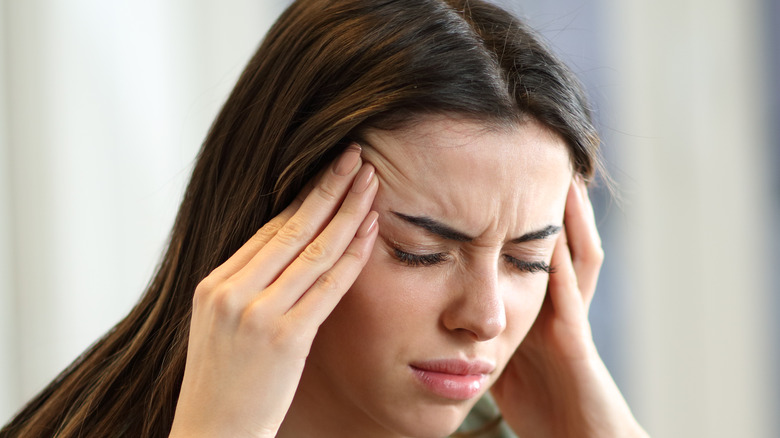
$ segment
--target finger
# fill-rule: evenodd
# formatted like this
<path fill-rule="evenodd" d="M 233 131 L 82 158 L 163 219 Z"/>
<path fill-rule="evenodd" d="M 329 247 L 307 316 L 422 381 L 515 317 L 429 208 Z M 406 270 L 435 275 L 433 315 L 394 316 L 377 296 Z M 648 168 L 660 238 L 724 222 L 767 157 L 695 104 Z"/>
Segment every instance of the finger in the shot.
<path fill-rule="evenodd" d="M 201 288 L 211 289 L 212 288 L 233 275 L 246 265 L 257 253 L 263 247 L 272 239 L 281 228 L 293 215 L 300 207 L 305 199 L 317 182 L 321 181 L 322 177 L 326 170 L 323 170 L 308 182 L 293 200 L 282 212 L 265 224 L 227 260 L 211 272 L 208 277 L 201 282 Z"/>
<path fill-rule="evenodd" d="M 336 161 L 311 191 L 294 215 L 286 222 L 257 254 L 238 272 L 230 280 L 255 293 L 268 287 L 320 232 L 324 229 L 340 206 L 360 167 L 360 147 L 350 146 Z"/>
<path fill-rule="evenodd" d="M 278 231 L 293 215 L 298 209 L 303 202 L 300 200 L 296 199 L 279 214 L 264 225 L 237 251 L 226 261 L 209 275 L 219 282 L 233 275 L 247 264 L 257 253 Z"/>
<path fill-rule="evenodd" d="M 366 164 L 357 176 L 353 187 L 336 215 L 319 236 L 309 245 L 305 249 L 264 293 L 270 305 L 280 312 L 285 312 L 296 303 L 305 292 L 328 271 L 340 260 L 347 248 L 353 240 L 359 228 L 369 212 L 378 184 L 372 165 Z"/>
<path fill-rule="evenodd" d="M 315 331 L 322 324 L 354 282 L 369 259 L 378 231 L 377 212 L 371 212 L 366 217 L 358 230 L 354 239 L 341 257 L 332 268 L 320 276 L 314 284 L 287 313 L 291 321 L 295 321 L 304 325 L 301 329 L 305 331 L 305 326 Z"/>
<path fill-rule="evenodd" d="M 584 183 L 578 178 L 572 182 L 567 200 L 564 221 L 566 228 L 566 235 L 577 282 L 585 304 L 588 308 L 594 294 L 602 261 L 604 257 L 592 207 L 587 195 L 587 189 Z"/>
<path fill-rule="evenodd" d="M 325 168 L 320 171 L 304 185 L 300 192 L 297 194 L 296 199 L 302 203 L 311 192 L 316 185 L 321 182 L 323 178 L 330 170 L 329 168 Z M 354 145 L 358 147 L 358 145 Z"/>
<path fill-rule="evenodd" d="M 551 265 L 553 269 L 548 282 L 548 294 L 555 313 L 565 320 L 570 321 L 578 321 L 581 316 L 584 303 L 579 291 L 577 281 L 577 276 L 573 265 L 567 237 L 566 230 L 561 234 L 556 242 L 551 261 Z"/>

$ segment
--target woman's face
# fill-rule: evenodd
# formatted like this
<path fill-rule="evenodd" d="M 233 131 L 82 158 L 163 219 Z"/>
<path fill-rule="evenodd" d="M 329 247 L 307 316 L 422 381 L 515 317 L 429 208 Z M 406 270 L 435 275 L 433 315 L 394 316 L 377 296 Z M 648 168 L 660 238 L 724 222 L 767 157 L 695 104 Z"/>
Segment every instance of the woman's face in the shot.
<path fill-rule="evenodd" d="M 317 333 L 297 396 L 297 402 L 310 403 L 310 411 L 343 425 L 345 436 L 445 436 L 457 428 L 478 398 L 488 390 L 528 331 L 540 309 L 548 280 L 547 269 L 562 223 L 565 202 L 572 175 L 568 151 L 563 140 L 533 120 L 502 132 L 468 121 L 433 116 L 405 130 L 367 132 L 363 158 L 375 166 L 380 185 L 373 207 L 379 214 L 379 234 L 370 260 L 349 292 Z"/>

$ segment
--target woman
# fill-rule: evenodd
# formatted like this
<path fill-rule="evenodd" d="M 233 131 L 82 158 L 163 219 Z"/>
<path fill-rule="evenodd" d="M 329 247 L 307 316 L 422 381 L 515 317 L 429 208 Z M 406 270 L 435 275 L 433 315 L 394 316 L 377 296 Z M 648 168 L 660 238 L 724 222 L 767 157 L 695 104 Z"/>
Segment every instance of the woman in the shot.
<path fill-rule="evenodd" d="M 490 391 L 507 427 L 521 436 L 644 436 L 596 352 L 586 319 L 602 256 L 585 185 L 596 173 L 598 141 L 582 91 L 570 71 L 545 48 L 527 27 L 499 8 L 474 0 L 307 0 L 294 2 L 275 24 L 242 75 L 204 142 L 161 265 L 144 296 L 131 313 L 35 398 L 1 431 L 0 436 L 288 437 L 371 436 L 444 436 L 454 432 L 480 397 Z"/>

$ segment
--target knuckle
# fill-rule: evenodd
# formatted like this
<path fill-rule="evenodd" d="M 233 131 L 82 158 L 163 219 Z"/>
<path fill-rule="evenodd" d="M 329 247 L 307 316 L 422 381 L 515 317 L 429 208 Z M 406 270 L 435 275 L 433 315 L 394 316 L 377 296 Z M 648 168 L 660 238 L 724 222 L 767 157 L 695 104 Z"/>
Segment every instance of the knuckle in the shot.
<path fill-rule="evenodd" d="M 330 203 L 338 201 L 341 197 L 338 189 L 333 179 L 329 178 L 325 178 L 320 185 L 318 183 L 315 193 L 325 201 Z"/>
<path fill-rule="evenodd" d="M 308 330 L 305 329 L 299 321 L 295 321 L 287 316 L 284 316 L 277 320 L 269 328 L 269 341 L 275 349 L 287 352 L 292 352 L 302 350 L 300 349 L 308 350 L 313 340 L 313 337 Z"/>
<path fill-rule="evenodd" d="M 326 244 L 319 240 L 314 240 L 308 245 L 301 254 L 300 257 L 304 260 L 315 263 L 320 261 L 329 257 L 331 252 L 330 248 Z"/>
<path fill-rule="evenodd" d="M 216 285 L 216 281 L 212 275 L 209 275 L 199 282 L 195 289 L 193 297 L 193 306 L 199 305 L 202 302 L 208 298 L 208 297 L 213 291 Z"/>
<path fill-rule="evenodd" d="M 195 289 L 194 296 L 197 298 L 201 298 L 209 294 L 209 292 L 213 289 L 212 284 L 210 277 L 206 277 L 198 283 Z"/>
<path fill-rule="evenodd" d="M 295 246 L 306 240 L 309 233 L 307 225 L 300 220 L 292 219 L 283 226 L 276 232 L 276 237 L 282 244 L 290 246 Z"/>
<path fill-rule="evenodd" d="M 215 313 L 223 317 L 235 317 L 240 311 L 241 306 L 236 292 L 236 288 L 228 282 L 225 282 L 218 286 L 210 296 L 210 304 Z"/>
<path fill-rule="evenodd" d="M 278 320 L 266 327 L 266 330 L 269 342 L 273 345 L 278 347 L 287 345 L 289 341 L 287 340 L 290 336 L 290 330 L 288 325 L 284 323 L 284 317 L 283 319 Z"/>
<path fill-rule="evenodd" d="M 355 202 L 346 202 L 340 207 L 339 214 L 350 216 L 357 216 L 362 214 L 365 216 L 367 212 L 367 205 Z"/>
<path fill-rule="evenodd" d="M 350 258 L 354 261 L 361 264 L 367 259 L 367 255 L 371 251 L 359 246 L 358 248 L 350 248 L 344 253 L 343 257 Z"/>
<path fill-rule="evenodd" d="M 600 247 L 594 247 L 582 252 L 580 259 L 582 264 L 587 265 L 600 266 L 602 263 L 605 257 L 603 249 Z"/>
<path fill-rule="evenodd" d="M 326 272 L 326 273 L 320 276 L 315 283 L 314 287 L 317 291 L 321 291 L 325 293 L 334 293 L 338 291 L 340 284 L 338 280 L 334 274 L 330 272 Z"/>
<path fill-rule="evenodd" d="M 242 326 L 254 337 L 267 337 L 273 335 L 273 325 L 269 323 L 269 317 L 263 308 L 263 306 L 255 302 L 244 311 L 242 315 Z"/>
<path fill-rule="evenodd" d="M 264 339 L 264 341 L 273 351 L 282 352 L 290 348 L 294 334 L 290 326 L 286 322 L 286 318 L 282 317 L 271 320 L 269 320 L 263 315 L 258 315 L 252 322 L 251 329 L 255 332 L 254 336 Z"/>
<path fill-rule="evenodd" d="M 261 242 L 266 242 L 279 232 L 283 224 L 279 221 L 274 219 L 264 225 L 257 231 L 253 237 L 256 241 Z"/>
<path fill-rule="evenodd" d="M 605 253 L 602 247 L 600 246 L 595 246 L 591 251 L 590 255 L 590 259 L 594 261 L 594 262 L 602 263 L 605 257 Z"/>

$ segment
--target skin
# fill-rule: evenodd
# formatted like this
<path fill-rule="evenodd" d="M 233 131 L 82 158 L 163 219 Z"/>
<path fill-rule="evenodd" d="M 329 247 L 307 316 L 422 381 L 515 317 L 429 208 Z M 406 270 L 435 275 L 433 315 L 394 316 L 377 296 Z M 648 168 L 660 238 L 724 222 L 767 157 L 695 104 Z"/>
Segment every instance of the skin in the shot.
<path fill-rule="evenodd" d="M 449 400 L 422 389 L 408 366 L 415 361 L 448 358 L 479 359 L 497 365 L 484 389 L 497 380 L 501 370 L 530 328 L 543 302 L 548 274 L 521 272 L 503 259 L 508 254 L 521 260 L 550 262 L 556 235 L 519 244 L 508 243 L 515 237 L 552 225 L 561 227 L 567 192 L 572 178 L 568 152 L 562 140 L 534 122 L 510 129 L 490 130 L 481 125 L 443 118 L 432 119 L 401 131 L 370 131 L 365 137 L 363 158 L 376 166 L 380 186 L 372 208 L 379 213 L 380 231 L 370 259 L 351 289 L 318 332 L 289 416 L 291 425 L 308 424 L 294 419 L 316 410 L 322 419 L 315 424 L 320 436 L 445 436 L 458 427 L 478 397 L 464 401 Z M 443 238 L 399 219 L 393 212 L 429 217 L 473 238 L 469 243 Z M 394 248 L 417 254 L 446 253 L 449 260 L 430 266 L 409 266 L 398 260 Z M 309 436 L 314 430 L 304 431 L 294 426 L 282 436 Z"/>
<path fill-rule="evenodd" d="M 600 243 L 584 185 L 572 176 L 569 153 L 562 139 L 532 120 L 510 128 L 494 129 L 470 121 L 430 116 L 405 130 L 366 132 L 363 150 L 347 150 L 304 194 L 201 283 L 195 293 L 187 363 L 171 437 L 245 437 L 446 436 L 458 426 L 481 394 L 490 388 L 509 426 L 528 436 L 643 436 L 592 344 L 586 316 L 601 261 Z M 468 400 L 454 400 L 432 393 L 415 379 L 409 368 L 411 362 L 445 358 L 478 359 L 496 365 L 478 394 Z M 466 241 L 445 238 L 401 218 L 396 213 L 428 217 L 469 237 Z M 396 249 L 415 254 L 446 254 L 442 262 L 415 267 L 399 259 Z M 555 274 L 519 268 L 508 259 L 554 265 Z M 566 230 L 519 243 L 511 240 L 541 229 L 562 227 Z"/>

